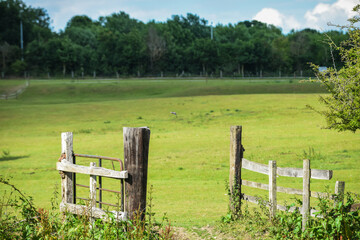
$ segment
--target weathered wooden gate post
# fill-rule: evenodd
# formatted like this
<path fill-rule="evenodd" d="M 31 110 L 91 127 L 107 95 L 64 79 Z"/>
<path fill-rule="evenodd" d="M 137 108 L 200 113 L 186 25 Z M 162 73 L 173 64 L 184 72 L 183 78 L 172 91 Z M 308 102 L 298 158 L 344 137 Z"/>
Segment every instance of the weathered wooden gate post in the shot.
<path fill-rule="evenodd" d="M 150 131 L 147 127 L 139 128 L 131 128 L 123 127 L 124 147 L 124 162 L 125 168 L 128 172 L 128 177 L 125 181 L 125 210 L 131 220 L 136 212 L 140 211 L 141 219 L 145 218 L 146 202 L 147 182 L 148 162 L 148 158 L 150 135 Z"/>
<path fill-rule="evenodd" d="M 243 155 L 244 150 L 242 146 L 242 126 L 231 126 L 230 131 L 230 163 L 229 186 L 230 194 L 229 198 L 230 204 L 230 209 L 232 213 L 236 215 L 240 214 L 241 208 L 241 166 Z"/>
<path fill-rule="evenodd" d="M 74 189 L 74 174 L 70 172 L 62 172 L 61 174 L 62 180 L 61 184 L 62 192 L 61 190 L 62 198 L 62 202 L 65 203 L 75 203 L 75 197 L 73 189 Z M 71 132 L 63 132 L 61 135 L 61 140 L 62 138 L 61 144 L 62 146 L 61 157 L 59 160 L 63 159 L 70 163 L 74 164 L 73 147 L 73 133 Z"/>

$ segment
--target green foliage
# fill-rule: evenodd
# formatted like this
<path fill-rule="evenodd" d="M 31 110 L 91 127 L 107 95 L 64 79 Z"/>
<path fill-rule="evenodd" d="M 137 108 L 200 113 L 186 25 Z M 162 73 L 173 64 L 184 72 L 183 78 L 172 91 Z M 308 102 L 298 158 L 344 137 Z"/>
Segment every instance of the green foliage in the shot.
<path fill-rule="evenodd" d="M 269 212 L 267 208 L 263 199 L 259 197 L 257 197 L 260 207 L 250 209 L 247 201 L 241 200 L 241 207 L 242 209 L 240 214 L 234 215 L 230 210 L 227 215 L 221 217 L 221 222 L 218 227 L 220 231 L 231 235 L 236 239 L 267 239 L 271 225 L 271 221 L 269 221 Z"/>
<path fill-rule="evenodd" d="M 26 63 L 24 61 L 20 60 L 16 60 L 15 62 L 11 64 L 11 67 L 10 67 L 13 72 L 19 75 L 24 74 L 24 72 L 26 68 Z"/>
<path fill-rule="evenodd" d="M 301 156 L 302 159 L 319 160 L 325 159 L 324 158 L 324 157 L 320 152 L 316 151 L 315 150 L 313 147 L 309 147 L 308 151 L 304 150 L 302 155 Z"/>
<path fill-rule="evenodd" d="M 152 195 L 151 197 L 152 186 L 150 190 L 149 204 L 145 220 L 141 220 L 141 213 L 137 212 L 134 219 L 120 222 L 116 220 L 112 213 L 108 214 L 109 221 L 104 221 L 100 219 L 92 219 L 90 215 L 86 214 L 82 215 L 75 215 L 68 213 L 61 215 L 56 213 L 57 205 L 57 191 L 54 192 L 52 212 L 41 208 L 36 209 L 34 205 L 31 197 L 27 196 L 14 185 L 10 183 L 8 179 L 0 178 L 0 183 L 10 188 L 10 194 L 4 194 L 0 200 L 0 238 L 3 239 L 165 239 L 172 239 L 173 235 L 173 230 L 166 216 L 163 217 L 161 222 L 156 222 L 152 210 Z"/>
<path fill-rule="evenodd" d="M 360 127 L 360 44 L 360 29 L 354 25 L 359 21 L 358 15 L 356 17 L 350 20 L 351 25 L 348 28 L 349 39 L 344 41 L 338 46 L 330 39 L 329 44 L 331 49 L 339 51 L 344 66 L 337 70 L 334 60 L 333 67 L 320 73 L 317 65 L 312 65 L 316 73 L 317 79 L 326 87 L 330 94 L 329 96 L 321 96 L 320 101 L 326 106 L 326 110 L 317 111 L 325 117 L 327 124 L 327 128 L 331 129 L 335 129 L 339 131 L 349 131 L 356 132 Z M 360 5 L 357 5 L 353 10 L 358 14 L 360 14 Z"/>
<path fill-rule="evenodd" d="M 2 152 L 2 157 L 5 158 L 10 156 L 10 150 L 6 149 L 3 149 Z"/>
<path fill-rule="evenodd" d="M 301 200 L 295 199 L 295 202 L 287 207 L 288 211 L 278 211 L 275 218 L 270 219 L 269 212 L 263 199 L 258 198 L 260 207 L 250 210 L 246 202 L 242 201 L 242 206 L 243 210 L 241 215 L 236 220 L 229 213 L 221 218 L 221 224 L 217 227 L 223 232 L 228 233 L 237 237 L 242 236 L 243 238 L 248 237 L 252 239 L 321 239 L 360 239 L 360 210 L 354 211 L 350 211 L 351 206 L 355 201 L 360 199 L 354 194 L 348 193 L 345 195 L 328 195 L 327 197 L 319 198 L 316 209 L 319 211 L 314 214 L 318 217 L 310 217 L 305 231 L 302 231 L 302 215 L 300 211 L 302 204 Z M 334 205 L 334 199 L 338 202 Z M 292 208 L 292 213 L 288 210 Z"/>
<path fill-rule="evenodd" d="M 360 239 L 360 211 L 350 211 L 351 206 L 357 197 L 353 194 L 347 193 L 345 197 L 345 203 L 341 201 L 345 196 L 340 195 L 333 196 L 336 200 L 340 200 L 336 204 L 330 199 L 330 195 L 324 198 L 319 198 L 317 207 L 318 211 L 314 214 L 319 217 L 310 217 L 305 231 L 302 231 L 302 216 L 299 210 L 301 207 L 301 201 L 297 202 L 296 206 L 298 206 L 294 212 L 279 212 L 277 215 L 276 220 L 270 230 L 276 239 L 342 239 Z M 294 207 L 295 203 L 289 206 Z"/>
<path fill-rule="evenodd" d="M 214 76 L 219 76 L 221 71 L 224 76 L 271 76 L 301 74 L 313 74 L 306 62 L 311 62 L 325 66 L 330 64 L 331 54 L 326 48 L 326 44 L 321 41 L 324 35 L 315 30 L 307 29 L 284 35 L 279 28 L 255 20 L 239 22 L 234 24 L 212 26 L 213 34 L 213 40 L 210 36 L 211 28 L 207 20 L 195 14 L 189 13 L 185 16 L 174 15 L 165 22 L 159 22 L 151 21 L 146 24 L 136 19 L 131 18 L 126 12 L 113 13 L 107 16 L 102 16 L 96 21 L 85 15 L 73 16 L 68 22 L 65 29 L 59 33 L 51 32 L 49 27 L 50 19 L 45 9 L 28 7 L 21 0 L 6 0 L 0 2 L 0 47 L 6 42 L 10 45 L 12 50 L 0 51 L 4 57 L 1 70 L 5 72 L 10 65 L 21 58 L 19 38 L 20 12 L 24 27 L 24 50 L 27 66 L 26 70 L 33 76 L 61 75 L 70 76 L 73 71 L 75 76 L 92 76 L 94 71 L 100 76 L 149 76 L 160 75 L 174 76 L 178 75 L 185 76 L 191 75 Z M 340 32 L 335 33 L 329 32 L 336 43 L 347 38 L 347 34 Z M 340 63 L 340 59 L 335 58 L 336 63 Z M 20 75 L 17 71 L 9 73 Z"/>

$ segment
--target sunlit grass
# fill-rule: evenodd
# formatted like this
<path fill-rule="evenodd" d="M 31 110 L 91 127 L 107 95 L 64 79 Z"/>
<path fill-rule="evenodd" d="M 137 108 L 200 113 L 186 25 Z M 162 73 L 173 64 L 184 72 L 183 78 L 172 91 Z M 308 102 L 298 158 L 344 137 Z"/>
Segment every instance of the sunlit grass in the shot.
<path fill-rule="evenodd" d="M 78 153 L 103 155 L 123 158 L 123 143 L 122 128 L 148 126 L 151 131 L 149 162 L 149 184 L 154 185 L 154 210 L 160 214 L 166 212 L 173 224 L 182 226 L 203 225 L 220 219 L 227 211 L 228 198 L 225 189 L 225 182 L 228 178 L 229 166 L 229 131 L 231 125 L 243 125 L 243 144 L 245 148 L 245 158 L 265 164 L 270 160 L 277 160 L 278 166 L 289 167 L 302 167 L 303 154 L 311 148 L 318 154 L 311 164 L 313 168 L 334 169 L 334 177 L 331 181 L 317 180 L 312 181 L 312 188 L 316 191 L 323 191 L 326 184 L 332 189 L 336 180 L 346 181 L 346 190 L 357 192 L 360 186 L 359 144 L 360 134 L 344 133 L 321 129 L 324 123 L 322 117 L 306 108 L 307 103 L 319 109 L 317 94 L 321 89 L 316 85 L 285 82 L 268 81 L 260 82 L 215 80 L 211 81 L 152 81 L 124 80 L 119 82 L 99 83 L 72 83 L 66 79 L 61 81 L 33 81 L 28 89 L 16 100 L 0 100 L 0 154 L 3 149 L 9 150 L 14 160 L 0 160 L 0 175 L 14 177 L 13 182 L 23 190 L 34 197 L 36 204 L 43 207 L 49 206 L 52 190 L 55 184 L 60 184 L 60 177 L 54 166 L 60 154 L 60 132 L 74 131 L 74 151 Z M 278 185 L 301 188 L 302 184 L 301 179 L 280 177 Z M 244 178 L 266 183 L 268 177 L 243 170 Z M 262 192 L 246 189 L 251 194 L 267 194 Z M 115 183 L 103 188 L 116 188 Z M 287 197 L 280 195 L 280 203 Z M 113 199 L 104 199 L 105 202 L 117 201 Z M 169 113 L 176 112 L 177 116 Z"/>

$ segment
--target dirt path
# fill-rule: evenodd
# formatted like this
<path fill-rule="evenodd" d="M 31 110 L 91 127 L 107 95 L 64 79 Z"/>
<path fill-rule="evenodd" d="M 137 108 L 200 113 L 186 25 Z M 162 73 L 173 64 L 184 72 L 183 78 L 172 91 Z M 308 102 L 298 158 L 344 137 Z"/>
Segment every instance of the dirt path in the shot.
<path fill-rule="evenodd" d="M 174 227 L 174 239 L 179 240 L 202 240 L 204 239 L 209 240 L 213 239 L 220 240 L 232 240 L 237 239 L 237 238 L 225 233 L 222 233 L 218 231 L 216 231 L 214 227 L 209 226 L 205 226 L 200 228 L 194 227 L 190 229 L 186 229 L 181 227 Z M 246 237 L 245 240 L 247 240 Z"/>

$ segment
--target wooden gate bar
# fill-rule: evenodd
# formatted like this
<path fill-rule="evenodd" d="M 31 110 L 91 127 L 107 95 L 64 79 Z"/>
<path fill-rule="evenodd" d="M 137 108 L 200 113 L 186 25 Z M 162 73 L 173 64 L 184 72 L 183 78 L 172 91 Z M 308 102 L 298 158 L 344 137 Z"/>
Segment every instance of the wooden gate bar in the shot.
<path fill-rule="evenodd" d="M 76 189 L 76 184 L 77 186 L 76 181 L 76 173 L 73 173 L 73 195 L 74 193 L 73 199 L 73 203 L 76 204 L 76 192 L 77 194 Z M 76 164 L 76 158 L 74 154 L 73 155 L 73 163 Z"/>
<path fill-rule="evenodd" d="M 104 205 L 107 205 L 115 207 L 120 207 L 118 205 L 104 202 L 96 201 L 96 203 L 100 203 Z M 87 198 L 77 197 L 77 199 L 86 200 L 84 201 L 88 201 L 91 199 Z"/>

